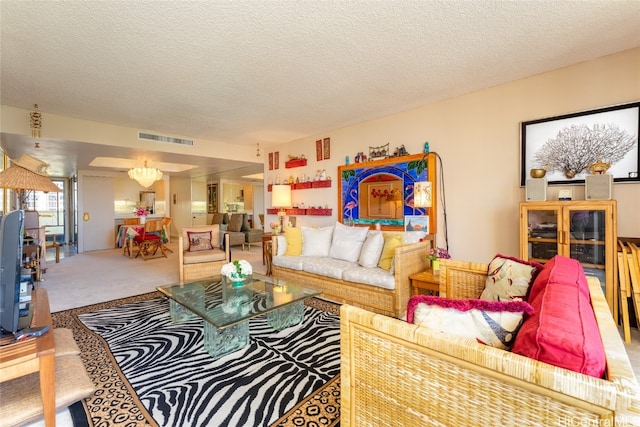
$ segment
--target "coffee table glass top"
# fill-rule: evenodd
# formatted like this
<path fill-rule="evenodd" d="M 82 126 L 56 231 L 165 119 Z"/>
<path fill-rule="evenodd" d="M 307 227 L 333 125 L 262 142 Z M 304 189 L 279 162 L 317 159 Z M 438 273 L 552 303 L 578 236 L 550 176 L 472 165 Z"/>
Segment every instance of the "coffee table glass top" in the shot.
<path fill-rule="evenodd" d="M 217 328 L 221 329 L 231 326 L 260 315 L 268 313 L 296 302 L 300 302 L 307 298 L 319 295 L 320 291 L 304 287 L 287 280 L 283 280 L 254 273 L 251 278 L 246 280 L 243 286 L 235 287 L 233 283 L 225 277 L 216 276 L 187 283 L 157 287 L 157 290 L 213 325 Z"/>

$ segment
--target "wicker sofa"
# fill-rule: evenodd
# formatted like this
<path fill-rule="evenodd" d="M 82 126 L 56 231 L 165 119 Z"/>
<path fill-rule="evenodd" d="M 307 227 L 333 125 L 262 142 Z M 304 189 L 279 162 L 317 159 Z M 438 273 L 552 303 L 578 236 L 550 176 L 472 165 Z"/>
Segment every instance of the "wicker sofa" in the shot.
<path fill-rule="evenodd" d="M 277 264 L 277 257 L 273 256 L 272 271 L 273 276 L 303 284 L 322 292 L 321 297 L 335 302 L 349 304 L 389 316 L 400 318 L 405 315 L 408 301 L 411 295 L 411 289 L 409 275 L 425 270 L 425 256 L 429 246 L 429 240 L 398 246 L 394 253 L 393 287 L 389 289 L 371 284 L 359 283 L 310 272 L 299 269 L 288 268 Z M 278 254 L 278 237 L 272 236 L 272 254 Z M 377 268 L 374 274 L 389 275 L 390 273 L 381 269 Z M 355 262 L 354 269 L 361 268 Z M 393 231 L 389 234 L 398 234 Z"/>
<path fill-rule="evenodd" d="M 640 426 L 640 391 L 627 354 L 597 279 L 587 277 L 593 308 L 604 346 L 607 364 L 605 380 L 560 368 L 470 340 L 432 333 L 422 327 L 346 305 L 341 306 L 341 426 L 377 425 L 411 426 L 417 425 L 494 426 L 510 425 L 527 426 L 542 426 L 605 425 Z M 487 265 L 443 259 L 440 274 L 440 296 L 452 298 L 478 298 L 485 284 Z"/>

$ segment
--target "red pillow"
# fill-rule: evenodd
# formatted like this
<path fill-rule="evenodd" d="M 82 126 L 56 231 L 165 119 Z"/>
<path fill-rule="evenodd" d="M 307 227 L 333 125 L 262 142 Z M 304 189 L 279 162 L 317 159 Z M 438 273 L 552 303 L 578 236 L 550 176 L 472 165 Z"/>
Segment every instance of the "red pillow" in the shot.
<path fill-rule="evenodd" d="M 556 366 L 600 378 L 604 375 L 606 364 L 604 348 L 590 299 L 586 277 L 580 263 L 576 260 L 561 256 L 556 256 L 545 265 L 535 281 L 528 301 L 534 309 L 534 314 L 525 319 L 515 339 L 512 352 Z"/>

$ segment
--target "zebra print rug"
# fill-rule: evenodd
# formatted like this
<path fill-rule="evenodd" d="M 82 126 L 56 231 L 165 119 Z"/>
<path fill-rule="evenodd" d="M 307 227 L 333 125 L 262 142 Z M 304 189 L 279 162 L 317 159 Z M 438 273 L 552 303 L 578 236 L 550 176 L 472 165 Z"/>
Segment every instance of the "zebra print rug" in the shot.
<path fill-rule="evenodd" d="M 72 329 L 88 372 L 97 386 L 97 392 L 84 403 L 90 424 L 97 426 L 107 425 L 146 426 L 334 426 L 339 424 L 339 306 L 317 299 L 308 299 L 303 323 L 279 332 L 273 331 L 262 317 L 250 320 L 251 340 L 249 347 L 213 361 L 203 348 L 201 321 L 197 320 L 175 325 L 170 321 L 168 301 L 155 292 L 117 301 L 53 313 L 54 326 Z"/>

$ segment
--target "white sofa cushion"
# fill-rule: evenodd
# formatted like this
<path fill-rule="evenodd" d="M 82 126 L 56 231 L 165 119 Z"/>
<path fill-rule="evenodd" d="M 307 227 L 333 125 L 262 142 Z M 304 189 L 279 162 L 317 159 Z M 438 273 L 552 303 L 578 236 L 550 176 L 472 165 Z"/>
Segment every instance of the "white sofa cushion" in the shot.
<path fill-rule="evenodd" d="M 368 227 L 352 227 L 346 226 L 340 223 L 336 223 L 330 248 L 329 256 L 335 259 L 353 262 L 357 262 L 360 255 L 361 249 L 369 231 Z"/>
<path fill-rule="evenodd" d="M 367 268 L 359 266 L 354 267 L 352 263 L 352 268 L 347 269 L 343 273 L 342 279 L 346 281 L 361 283 L 391 290 L 395 288 L 395 276 L 383 269 L 377 267 L 373 268 Z"/>
<path fill-rule="evenodd" d="M 302 243 L 303 241 L 302 252 L 302 256 L 323 257 L 329 256 L 329 252 L 331 247 L 334 226 L 329 226 L 317 229 L 306 227 L 302 227 Z"/>
<path fill-rule="evenodd" d="M 380 231 L 370 231 L 362 247 L 358 262 L 361 266 L 369 268 L 376 268 L 384 245 L 384 237 Z"/>
<path fill-rule="evenodd" d="M 298 256 L 273 256 L 272 261 L 273 265 L 280 267 L 303 271 L 303 261 L 306 257 Z"/>
<path fill-rule="evenodd" d="M 347 261 L 334 259 L 329 257 L 307 257 L 303 262 L 303 271 L 310 273 L 320 275 L 336 279 L 343 279 L 343 272 L 353 267 L 353 263 Z"/>

